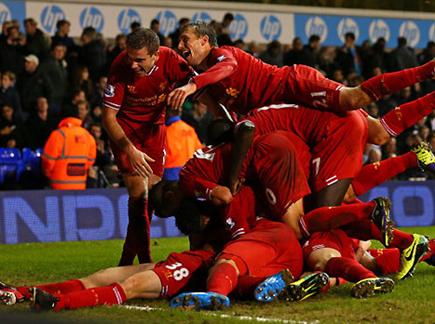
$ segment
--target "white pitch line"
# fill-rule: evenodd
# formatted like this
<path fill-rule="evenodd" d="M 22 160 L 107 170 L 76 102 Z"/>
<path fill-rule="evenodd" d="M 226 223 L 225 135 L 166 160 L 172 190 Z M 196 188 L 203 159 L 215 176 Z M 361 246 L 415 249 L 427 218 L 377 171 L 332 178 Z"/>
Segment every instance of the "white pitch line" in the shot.
<path fill-rule="evenodd" d="M 236 315 L 216 313 L 208 311 L 202 311 L 201 314 L 208 316 L 221 318 L 224 319 L 229 319 L 227 318 L 245 321 L 269 322 L 287 324 L 315 324 L 320 322 L 316 320 L 311 322 L 305 321 L 299 321 L 282 319 L 278 318 L 260 317 L 247 316 L 243 315 L 242 316 Z M 118 305 L 120 307 L 132 310 L 144 311 L 148 312 L 157 311 L 167 311 L 167 309 L 148 306 L 128 305 Z"/>

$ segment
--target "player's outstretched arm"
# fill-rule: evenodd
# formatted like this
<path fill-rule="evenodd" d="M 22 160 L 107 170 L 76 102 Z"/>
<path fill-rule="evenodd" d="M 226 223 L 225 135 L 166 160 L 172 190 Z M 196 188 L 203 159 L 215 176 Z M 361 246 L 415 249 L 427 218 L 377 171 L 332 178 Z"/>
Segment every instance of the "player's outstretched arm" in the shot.
<path fill-rule="evenodd" d="M 238 124 L 235 129 L 234 134 L 234 143 L 232 149 L 232 162 L 230 171 L 229 182 L 229 186 L 232 194 L 236 194 L 239 190 L 245 179 L 240 179 L 240 173 L 243 162 L 244 161 L 249 148 L 251 147 L 254 136 L 255 130 L 255 125 L 250 121 L 246 120 Z"/>
<path fill-rule="evenodd" d="M 128 138 L 116 119 L 117 110 L 107 107 L 103 109 L 102 119 L 104 128 L 105 128 L 110 138 L 121 150 L 125 151 L 129 158 L 132 167 L 134 172 L 144 177 L 149 177 L 153 172 L 148 162 L 153 162 L 154 160 L 146 154 L 138 150 L 132 143 Z"/>

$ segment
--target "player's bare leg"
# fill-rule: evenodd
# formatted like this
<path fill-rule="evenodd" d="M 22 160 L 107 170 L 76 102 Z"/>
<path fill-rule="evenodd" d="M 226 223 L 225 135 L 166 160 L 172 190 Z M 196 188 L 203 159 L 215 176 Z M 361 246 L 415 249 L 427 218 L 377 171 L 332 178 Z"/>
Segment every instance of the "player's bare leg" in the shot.
<path fill-rule="evenodd" d="M 130 277 L 137 274 L 154 268 L 155 263 L 148 263 L 142 264 L 129 266 L 117 267 L 113 267 L 101 270 L 95 273 L 83 278 L 79 279 L 82 283 L 86 289 L 96 287 L 109 285 L 114 282 L 122 282 L 126 280 Z"/>
<path fill-rule="evenodd" d="M 318 192 L 312 193 L 307 199 L 309 210 L 306 211 L 315 209 L 320 207 L 327 206 L 337 206 L 341 204 L 351 183 L 352 183 L 352 179 L 342 179 L 331 185 L 324 188 Z"/>
<path fill-rule="evenodd" d="M 130 276 L 120 283 L 120 285 L 123 289 L 125 293 L 127 299 L 138 298 L 147 298 L 145 299 L 157 298 L 159 297 L 162 289 L 162 287 L 160 279 L 155 272 L 150 269 L 146 269 L 148 270 L 138 272 Z"/>

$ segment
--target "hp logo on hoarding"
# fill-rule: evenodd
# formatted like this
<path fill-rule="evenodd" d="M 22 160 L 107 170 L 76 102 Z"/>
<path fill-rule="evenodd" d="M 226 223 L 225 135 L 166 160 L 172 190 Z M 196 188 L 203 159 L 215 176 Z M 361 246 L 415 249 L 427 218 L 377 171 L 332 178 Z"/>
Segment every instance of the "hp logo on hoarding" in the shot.
<path fill-rule="evenodd" d="M 238 13 L 234 15 L 234 19 L 229 26 L 230 38 L 234 41 L 238 39 L 244 39 L 246 36 L 248 32 L 248 23 L 245 17 Z"/>
<path fill-rule="evenodd" d="M 389 26 L 384 20 L 380 19 L 375 19 L 370 23 L 369 28 L 369 37 L 371 41 L 373 43 L 377 41 L 377 39 L 382 37 L 388 42 L 390 38 L 390 30 Z"/>
<path fill-rule="evenodd" d="M 342 19 L 341 19 L 337 27 L 337 33 L 339 38 L 343 43 L 344 41 L 344 37 L 346 33 L 353 33 L 355 36 L 355 40 L 358 41 L 359 35 L 359 29 L 358 25 L 353 18 L 344 18 Z"/>
<path fill-rule="evenodd" d="M 155 19 L 157 19 L 160 23 L 160 33 L 164 35 L 165 36 L 167 36 L 173 32 L 174 32 L 177 27 L 178 22 L 176 16 L 172 11 L 168 10 L 163 10 L 158 13 Z"/>
<path fill-rule="evenodd" d="M 97 32 L 101 32 L 104 26 L 104 17 L 99 9 L 95 7 L 87 7 L 81 12 L 80 17 L 80 24 L 81 28 L 90 27 L 91 27 L 95 28 Z"/>
<path fill-rule="evenodd" d="M 420 40 L 420 31 L 417 25 L 412 21 L 406 21 L 401 24 L 399 31 L 399 36 L 404 37 L 407 39 L 408 46 L 415 47 L 417 46 Z"/>
<path fill-rule="evenodd" d="M 6 5 L 1 2 L 0 3 L 0 24 L 2 24 L 6 21 L 11 19 L 11 14 L 9 9 Z"/>
<path fill-rule="evenodd" d="M 328 34 L 328 30 L 327 26 L 325 22 L 322 18 L 318 16 L 315 16 L 308 19 L 305 25 L 305 33 L 307 38 L 308 38 L 312 35 L 317 35 L 320 37 L 320 41 L 322 42 L 326 39 Z"/>
<path fill-rule="evenodd" d="M 125 9 L 120 12 L 117 20 L 119 29 L 122 33 L 127 34 L 130 32 L 130 27 L 131 23 L 136 22 L 142 23 L 141 22 L 141 18 L 139 14 L 136 10 L 129 8 L 130 9 Z"/>
<path fill-rule="evenodd" d="M 260 23 L 260 30 L 263 37 L 266 41 L 269 41 L 278 40 L 281 35 L 282 30 L 282 26 L 280 21 L 276 16 L 272 15 L 268 15 L 263 17 Z"/>
<path fill-rule="evenodd" d="M 47 33 L 52 34 L 54 33 L 56 29 L 56 25 L 59 20 L 65 19 L 65 15 L 63 11 L 59 6 L 55 5 L 46 5 L 41 12 L 40 17 L 40 21 L 42 26 Z"/>
<path fill-rule="evenodd" d="M 192 17 L 192 21 L 194 22 L 201 21 L 207 23 L 209 23 L 212 19 L 212 17 L 206 12 L 196 12 Z"/>

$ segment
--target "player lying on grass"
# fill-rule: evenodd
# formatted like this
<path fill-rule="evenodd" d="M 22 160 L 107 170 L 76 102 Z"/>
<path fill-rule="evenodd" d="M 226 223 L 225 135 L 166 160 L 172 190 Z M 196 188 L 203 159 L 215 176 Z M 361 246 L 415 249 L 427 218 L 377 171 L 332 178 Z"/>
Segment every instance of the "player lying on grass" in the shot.
<path fill-rule="evenodd" d="M 91 306 L 120 304 L 131 298 L 147 298 L 170 297 L 190 285 L 194 289 L 198 289 L 198 282 L 202 288 L 206 280 L 203 274 L 216 259 L 215 264 L 207 281 L 208 287 L 220 293 L 237 289 L 243 295 L 251 295 L 255 287 L 269 276 L 284 269 L 288 269 L 295 277 L 299 277 L 302 271 L 302 250 L 293 232 L 284 224 L 264 219 L 256 220 L 256 205 L 254 193 L 247 187 L 234 197 L 234 201 L 219 212 L 219 217 L 204 216 L 196 204 L 191 204 L 186 200 L 177 218 L 177 224 L 183 232 L 190 234 L 195 244 L 209 249 L 188 251 L 181 253 L 173 253 L 163 262 L 111 268 L 103 270 L 84 278 L 57 283 L 39 285 L 35 287 L 25 286 L 13 287 L 3 284 L 0 288 L 0 299 L 3 303 L 12 304 L 31 299 L 34 310 L 51 310 L 74 309 Z M 217 296 L 216 304 L 226 306 L 229 299 Z M 223 250 L 215 260 L 212 245 L 217 250 L 226 243 Z"/>
<path fill-rule="evenodd" d="M 398 248 L 376 249 L 369 249 L 370 241 L 363 242 L 350 238 L 341 228 L 326 232 L 316 232 L 305 243 L 303 247 L 305 271 L 323 271 L 329 275 L 330 279 L 328 284 L 322 289 L 307 291 L 299 288 L 295 283 L 288 280 L 286 269 L 270 277 L 260 284 L 255 291 L 255 299 L 262 302 L 270 302 L 277 299 L 288 300 L 302 300 L 320 292 L 326 292 L 329 288 L 343 284 L 347 281 L 354 283 L 351 289 L 351 296 L 358 298 L 365 298 L 380 293 L 390 293 L 394 287 L 394 281 L 390 278 L 395 278 L 400 271 L 401 265 L 401 252 Z M 435 239 L 430 239 L 429 244 L 429 250 L 417 251 L 423 255 L 419 260 L 433 266 L 435 265 Z M 421 244 L 420 249 L 426 249 Z"/>

